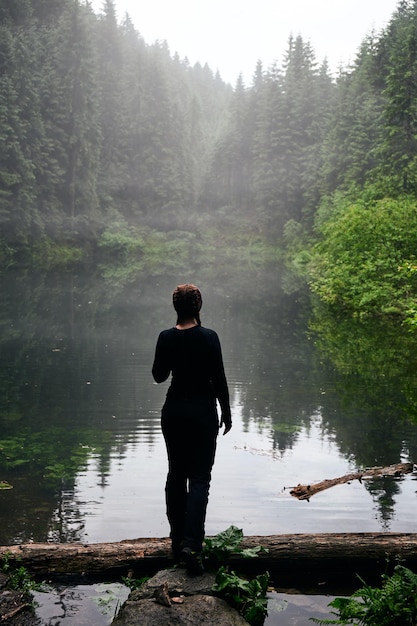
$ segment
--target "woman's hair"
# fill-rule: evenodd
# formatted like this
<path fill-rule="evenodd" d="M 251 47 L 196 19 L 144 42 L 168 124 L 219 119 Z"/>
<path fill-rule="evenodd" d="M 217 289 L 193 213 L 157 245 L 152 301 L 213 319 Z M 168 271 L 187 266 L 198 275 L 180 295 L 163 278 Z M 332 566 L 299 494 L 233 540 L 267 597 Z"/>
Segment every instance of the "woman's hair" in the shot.
<path fill-rule="evenodd" d="M 177 286 L 173 293 L 173 304 L 174 308 L 177 313 L 177 324 L 179 324 L 186 320 L 194 318 L 196 319 L 198 325 L 201 326 L 201 323 L 199 314 L 202 304 L 202 298 L 200 290 L 194 284 L 183 284 Z"/>

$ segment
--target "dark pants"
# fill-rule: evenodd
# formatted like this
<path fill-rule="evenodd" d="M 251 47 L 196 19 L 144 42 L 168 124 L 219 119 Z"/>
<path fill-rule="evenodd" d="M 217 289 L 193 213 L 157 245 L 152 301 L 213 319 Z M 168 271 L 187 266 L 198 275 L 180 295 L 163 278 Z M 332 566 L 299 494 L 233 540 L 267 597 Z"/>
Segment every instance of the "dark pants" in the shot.
<path fill-rule="evenodd" d="M 212 468 L 214 462 L 218 429 L 218 418 L 215 403 L 211 397 L 179 401 L 167 400 L 162 411 L 162 429 L 167 449 L 169 467 L 165 489 L 167 514 L 171 530 L 171 537 L 174 548 L 188 547 L 195 551 L 201 551 L 205 530 L 205 522 Z"/>

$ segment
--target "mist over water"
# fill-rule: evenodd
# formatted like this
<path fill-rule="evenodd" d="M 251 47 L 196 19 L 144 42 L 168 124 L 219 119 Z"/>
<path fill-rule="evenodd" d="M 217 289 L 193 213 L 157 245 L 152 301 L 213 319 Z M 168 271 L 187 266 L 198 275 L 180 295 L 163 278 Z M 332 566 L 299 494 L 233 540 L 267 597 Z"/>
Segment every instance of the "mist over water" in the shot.
<path fill-rule="evenodd" d="M 177 283 L 194 280 L 203 292 L 202 324 L 219 332 L 232 402 L 233 428 L 228 436 L 219 438 L 207 518 L 207 534 L 215 534 L 235 523 L 248 535 L 309 532 L 414 531 L 417 506 L 414 474 L 399 478 L 381 478 L 335 487 L 313 497 L 310 502 L 296 500 L 288 493 L 291 487 L 340 476 L 359 467 L 396 463 L 413 457 L 417 428 L 404 422 L 404 403 L 395 381 L 385 381 L 383 390 L 358 376 L 341 376 L 326 362 L 308 327 L 312 313 L 307 294 L 297 291 L 285 294 L 283 273 L 214 279 L 203 275 L 111 281 L 89 274 L 57 274 L 44 277 L 15 270 L 3 277 L 1 313 L 2 335 L 1 363 L 2 379 L 0 478 L 14 488 L 3 491 L 0 501 L 0 543 L 9 544 L 26 541 L 79 541 L 96 542 L 169 535 L 164 506 L 164 488 L 167 464 L 159 417 L 168 384 L 154 385 L 150 371 L 158 332 L 176 323 L 170 294 Z"/>

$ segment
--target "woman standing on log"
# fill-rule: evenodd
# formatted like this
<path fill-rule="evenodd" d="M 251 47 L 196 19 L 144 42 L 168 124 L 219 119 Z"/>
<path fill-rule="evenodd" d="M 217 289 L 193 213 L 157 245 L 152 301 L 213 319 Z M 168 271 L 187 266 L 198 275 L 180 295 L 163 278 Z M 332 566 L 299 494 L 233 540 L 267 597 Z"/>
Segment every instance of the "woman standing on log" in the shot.
<path fill-rule="evenodd" d="M 203 574 L 204 570 L 201 555 L 212 467 L 214 462 L 219 423 L 216 404 L 218 398 L 221 410 L 220 428 L 224 424 L 224 434 L 230 431 L 232 425 L 228 390 L 219 339 L 215 331 L 202 327 L 199 314 L 202 304 L 202 298 L 199 289 L 191 283 L 177 286 L 173 294 L 173 305 L 177 315 L 176 326 L 161 332 L 157 342 L 152 373 L 156 383 L 164 382 L 172 372 L 171 382 L 161 414 L 162 429 L 167 449 L 169 467 L 165 489 L 167 513 L 171 531 L 172 548 L 176 559 L 185 561 L 189 573 L 193 575 Z"/>

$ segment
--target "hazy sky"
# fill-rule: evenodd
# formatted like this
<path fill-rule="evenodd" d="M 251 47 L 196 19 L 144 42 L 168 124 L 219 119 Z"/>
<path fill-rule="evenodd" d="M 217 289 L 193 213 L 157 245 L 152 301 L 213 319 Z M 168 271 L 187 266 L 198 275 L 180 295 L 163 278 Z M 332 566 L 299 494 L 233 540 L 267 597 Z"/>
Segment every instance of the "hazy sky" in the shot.
<path fill-rule="evenodd" d="M 336 72 L 340 63 L 347 64 L 354 59 L 359 46 L 366 35 L 374 29 L 377 33 L 384 28 L 398 5 L 398 0 L 115 0 L 119 22 L 127 11 L 147 44 L 160 40 L 167 40 L 172 55 L 177 51 L 181 59 L 187 57 L 192 65 L 196 62 L 207 63 L 214 72 L 218 69 L 223 79 L 234 84 L 240 72 L 249 86 L 258 59 L 262 60 L 266 69 L 274 60 L 281 64 L 290 34 L 301 35 L 304 41 L 309 41 L 320 63 L 327 56 L 331 70 Z M 93 7 L 96 12 L 100 12 L 104 0 L 93 0 Z"/>

